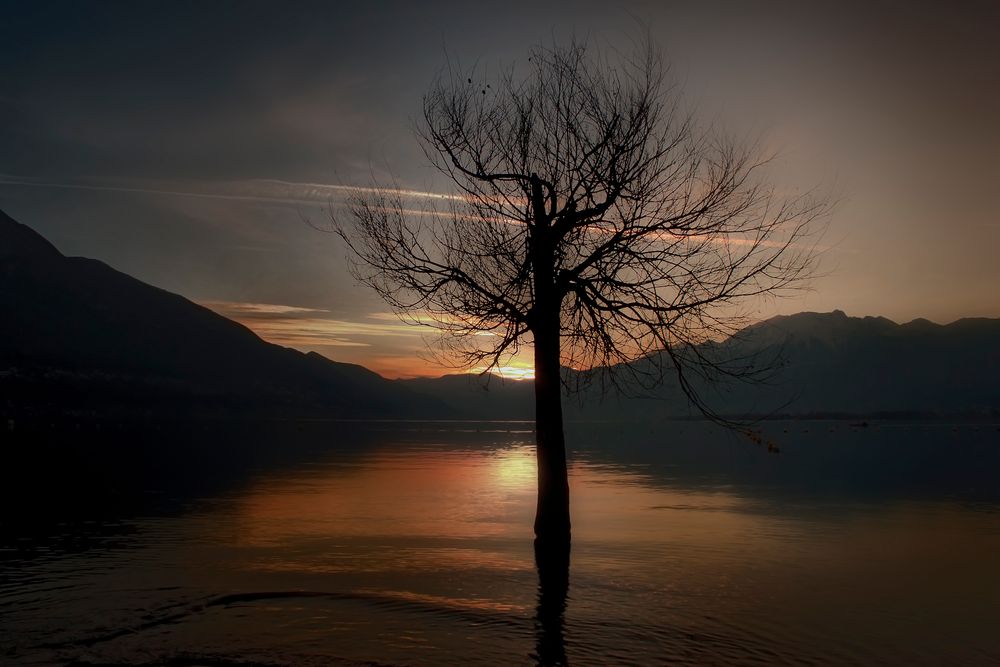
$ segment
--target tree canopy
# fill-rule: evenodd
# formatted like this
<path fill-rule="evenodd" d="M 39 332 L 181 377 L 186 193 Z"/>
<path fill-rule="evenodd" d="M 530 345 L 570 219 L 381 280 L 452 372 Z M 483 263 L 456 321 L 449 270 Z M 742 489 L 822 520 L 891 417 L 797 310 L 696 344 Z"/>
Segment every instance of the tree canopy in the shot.
<path fill-rule="evenodd" d="M 816 223 L 827 211 L 827 202 L 810 194 L 783 196 L 760 178 L 770 158 L 717 132 L 700 129 L 692 115 L 683 111 L 677 88 L 667 84 L 662 59 L 650 44 L 627 56 L 608 57 L 583 43 L 538 47 L 521 67 L 512 67 L 490 80 L 450 65 L 425 94 L 418 134 L 428 159 L 454 186 L 453 195 L 416 211 L 408 206 L 398 188 L 384 187 L 358 193 L 351 201 L 352 218 L 337 228 L 353 250 L 355 276 L 372 287 L 402 316 L 429 318 L 445 334 L 440 343 L 457 366 L 495 368 L 530 339 L 540 311 L 534 272 L 535 245 L 552 246 L 551 286 L 559 306 L 562 365 L 575 369 L 617 366 L 651 385 L 668 372 L 738 372 L 718 359 L 699 358 L 699 343 L 733 333 L 746 322 L 743 312 L 748 299 L 800 288 L 814 266 Z"/>

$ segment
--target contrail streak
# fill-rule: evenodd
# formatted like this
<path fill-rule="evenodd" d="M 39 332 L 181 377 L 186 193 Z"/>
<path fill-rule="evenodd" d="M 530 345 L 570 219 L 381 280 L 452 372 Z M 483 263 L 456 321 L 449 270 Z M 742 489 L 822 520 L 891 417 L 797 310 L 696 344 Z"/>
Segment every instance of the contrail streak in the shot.
<path fill-rule="evenodd" d="M 251 194 L 237 194 L 221 192 L 203 192 L 171 189 L 73 183 L 63 183 L 15 179 L 0 177 L 0 186 L 32 187 L 92 191 L 102 191 L 201 198 L 222 200 L 290 203 L 315 203 L 323 200 L 322 196 L 323 192 L 343 194 L 384 192 L 398 195 L 405 198 L 416 198 L 453 201 L 466 201 L 463 196 L 408 189 L 378 188 L 357 186 L 304 183 L 276 180 L 251 181 L 240 185 L 244 187 L 262 184 L 274 184 L 281 187 L 304 190 L 302 194 L 290 196 L 273 195 L 257 193 Z"/>

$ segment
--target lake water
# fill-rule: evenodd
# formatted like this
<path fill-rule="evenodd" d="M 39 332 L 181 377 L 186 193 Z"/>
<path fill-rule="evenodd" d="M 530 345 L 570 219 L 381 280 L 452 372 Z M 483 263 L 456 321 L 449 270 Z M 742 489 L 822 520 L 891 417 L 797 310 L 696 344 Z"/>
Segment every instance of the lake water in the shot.
<path fill-rule="evenodd" d="M 835 422 L 768 423 L 764 434 L 782 453 L 704 423 L 672 422 L 640 427 L 609 424 L 570 425 L 573 540 L 568 579 L 550 573 L 540 582 L 532 546 L 535 473 L 530 423 L 307 424 L 260 430 L 216 428 L 129 437 L 134 451 L 181 439 L 249 459 L 236 475 L 217 473 L 224 465 L 147 462 L 140 482 L 122 485 L 117 467 L 83 492 L 38 488 L 5 505 L 0 565 L 0 663 L 16 665 L 312 665 L 999 664 L 1000 655 L 1000 432 L 995 425 L 887 424 L 858 428 Z M 89 436 L 86 452 L 77 461 L 100 460 L 101 437 Z M 279 461 L 255 454 L 276 447 L 295 452 Z"/>

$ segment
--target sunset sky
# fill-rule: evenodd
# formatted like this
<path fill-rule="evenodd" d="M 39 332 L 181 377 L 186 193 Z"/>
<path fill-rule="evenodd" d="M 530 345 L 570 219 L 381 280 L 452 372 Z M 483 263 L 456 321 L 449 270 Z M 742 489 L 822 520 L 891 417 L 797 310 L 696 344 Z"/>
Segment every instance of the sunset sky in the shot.
<path fill-rule="evenodd" d="M 942 323 L 969 316 L 1000 317 L 1000 38 L 1000 4 L 993 2 L 876 2 L 519 2 L 195 3 L 4 2 L 0 38 L 0 209 L 43 234 L 65 253 L 97 258 L 144 281 L 174 291 L 248 325 L 268 340 L 356 363 L 392 377 L 444 372 L 420 357 L 427 331 L 397 322 L 373 293 L 355 284 L 345 270 L 345 250 L 339 240 L 308 223 L 324 224 L 323 206 L 343 200 L 344 188 L 390 174 L 416 198 L 448 193 L 447 184 L 434 177 L 412 133 L 422 94 L 447 58 L 491 70 L 520 59 L 540 40 L 586 37 L 596 43 L 625 48 L 645 29 L 661 48 L 698 119 L 740 137 L 758 137 L 780 156 L 769 176 L 782 189 L 822 186 L 841 200 L 824 239 L 823 273 L 800 298 L 760 305 L 759 315 L 840 308 L 850 315 L 881 315 L 903 322 L 922 316 Z"/>

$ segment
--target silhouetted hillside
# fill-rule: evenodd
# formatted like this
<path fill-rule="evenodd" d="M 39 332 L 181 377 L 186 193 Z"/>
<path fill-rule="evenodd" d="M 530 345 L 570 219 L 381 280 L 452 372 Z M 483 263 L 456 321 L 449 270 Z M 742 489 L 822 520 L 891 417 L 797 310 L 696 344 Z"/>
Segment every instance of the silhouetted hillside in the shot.
<path fill-rule="evenodd" d="M 728 341 L 707 347 L 705 353 L 723 359 L 741 355 L 755 359 L 757 364 L 773 368 L 763 383 L 748 384 L 731 381 L 718 385 L 695 381 L 695 385 L 712 408 L 722 415 L 859 416 L 863 415 L 980 416 L 1000 414 L 1000 319 L 965 319 L 943 326 L 921 319 L 901 325 L 882 317 L 855 318 L 838 311 L 775 317 L 752 326 Z M 481 379 L 450 376 L 437 380 L 407 380 L 416 391 L 439 398 L 460 408 L 465 414 L 485 418 L 532 418 L 533 406 L 530 382 L 491 381 L 485 390 Z M 597 383 L 565 401 L 565 413 L 571 419 L 641 419 L 699 415 L 670 377 L 662 386 L 650 392 L 602 392 Z"/>
<path fill-rule="evenodd" d="M 461 417 L 473 419 L 529 420 L 534 418 L 534 390 L 532 381 L 504 380 L 498 377 L 483 377 L 473 374 L 454 374 L 436 378 L 417 378 L 398 381 L 412 391 L 421 395 L 434 398 L 454 408 Z"/>
<path fill-rule="evenodd" d="M 283 415 L 312 417 L 533 419 L 533 383 L 455 375 L 434 379 L 389 381 L 364 368 L 266 343 L 245 327 L 174 294 L 149 286 L 92 259 L 65 257 L 41 236 L 0 212 L 0 413 L 171 413 Z M 885 413 L 933 415 L 1000 415 L 1000 319 L 965 319 L 943 326 L 922 319 L 901 325 L 880 317 L 853 318 L 838 311 L 775 317 L 747 328 L 733 339 L 711 346 L 709 353 L 756 356 L 761 363 L 779 360 L 768 384 L 701 385 L 700 390 L 718 413 L 729 415 L 869 415 Z M 565 412 L 570 419 L 642 419 L 698 415 L 672 381 L 643 398 L 606 394 L 593 386 L 566 401 Z"/>
<path fill-rule="evenodd" d="M 152 287 L 92 259 L 65 257 L 37 233 L 0 212 L 0 344 L 0 412 L 107 412 L 137 413 L 183 411 L 212 414 L 242 412 L 349 417 L 397 417 L 449 411 L 432 399 L 422 398 L 360 366 L 333 362 L 317 354 L 307 354 L 264 342 L 250 330 L 180 296 Z"/>
<path fill-rule="evenodd" d="M 744 331 L 742 344 L 751 349 L 773 348 L 780 351 L 781 367 L 772 384 L 752 391 L 740 387 L 729 398 L 735 410 L 758 410 L 790 399 L 787 411 L 795 413 L 824 412 L 864 413 L 904 412 L 985 414 L 1000 411 L 1000 319 L 967 318 L 942 326 L 921 318 L 901 325 L 881 317 L 852 318 L 837 310 L 831 313 L 807 313 L 773 318 Z"/>

